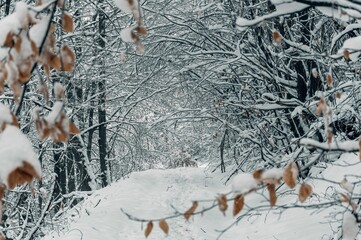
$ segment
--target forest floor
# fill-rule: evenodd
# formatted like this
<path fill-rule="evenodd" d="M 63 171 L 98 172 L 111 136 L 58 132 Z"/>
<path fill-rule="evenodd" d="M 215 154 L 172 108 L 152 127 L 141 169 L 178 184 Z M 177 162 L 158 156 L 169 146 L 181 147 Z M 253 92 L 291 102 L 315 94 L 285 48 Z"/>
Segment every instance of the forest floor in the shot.
<path fill-rule="evenodd" d="M 133 173 L 127 178 L 97 191 L 86 200 L 65 215 L 62 229 L 48 233 L 44 240 L 136 240 L 145 239 L 144 234 L 146 224 L 129 220 L 122 210 L 136 217 L 144 219 L 154 219 L 172 215 L 175 211 L 174 208 L 182 212 L 186 211 L 192 204 L 192 200 L 212 200 L 220 193 L 230 192 L 230 182 L 226 186 L 224 182 L 228 175 L 217 173 L 210 174 L 203 166 L 198 168 L 182 168 L 166 170 L 150 170 L 142 172 Z M 304 239 L 304 240 L 331 239 L 336 235 L 340 226 L 345 208 L 341 206 L 336 206 L 320 209 L 312 207 L 308 209 L 300 207 L 284 210 L 277 209 L 269 210 L 268 194 L 265 190 L 264 195 L 255 193 L 245 197 L 245 207 L 240 214 L 248 213 L 241 220 L 222 235 L 219 239 L 230 240 L 240 239 L 277 240 Z M 183 217 L 167 220 L 170 228 L 168 236 L 163 233 L 156 222 L 148 239 L 191 240 L 211 240 L 219 238 L 219 231 L 228 227 L 237 219 L 232 217 L 232 202 L 225 216 L 216 208 L 201 215 L 193 216 L 188 223 Z M 324 181 L 314 179 L 306 181 L 314 187 L 314 195 L 303 204 L 299 203 L 297 199 L 297 190 L 289 190 L 283 186 L 277 191 L 278 195 L 277 205 L 287 206 L 296 204 L 298 206 L 310 206 L 326 201 L 336 194 L 343 191 L 339 185 Z M 352 183 L 352 174 L 359 174 L 361 170 L 361 165 L 357 155 L 349 153 L 342 155 L 338 160 L 332 164 L 321 164 L 319 168 L 313 170 L 313 176 L 339 182 L 348 174 L 347 179 Z M 212 204 L 211 202 L 200 202 L 198 208 L 199 210 Z M 247 213 L 253 206 L 263 206 L 260 211 L 254 210 Z"/>

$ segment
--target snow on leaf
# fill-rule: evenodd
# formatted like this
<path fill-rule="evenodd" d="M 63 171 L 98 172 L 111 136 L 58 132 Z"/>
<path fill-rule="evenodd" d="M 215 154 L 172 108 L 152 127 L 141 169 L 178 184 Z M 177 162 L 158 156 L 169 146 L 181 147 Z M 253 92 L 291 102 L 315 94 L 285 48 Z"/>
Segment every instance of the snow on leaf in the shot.
<path fill-rule="evenodd" d="M 59 101 L 65 97 L 65 90 L 62 84 L 58 82 L 57 81 L 54 85 L 54 94 L 57 100 Z"/>
<path fill-rule="evenodd" d="M 353 240 L 357 237 L 359 230 L 358 223 L 357 225 L 357 220 L 353 214 L 351 212 L 347 211 L 344 213 L 342 226 L 343 238 L 345 240 Z"/>
<path fill-rule="evenodd" d="M 18 128 L 14 126 L 8 125 L 0 136 L 0 153 L 2 157 L 0 160 L 1 169 L 0 167 L 0 177 L 8 187 L 12 188 L 16 186 L 16 184 L 22 184 L 26 182 L 30 182 L 34 178 L 39 179 L 41 175 L 41 168 L 40 163 L 32 147 L 32 143 L 28 139 Z"/>
<path fill-rule="evenodd" d="M 244 205 L 244 196 L 241 194 L 240 194 L 236 196 L 234 200 L 233 212 L 233 216 L 235 216 L 243 209 Z"/>
<path fill-rule="evenodd" d="M 113 0 L 116 6 L 123 11 L 127 13 L 132 13 L 132 9 L 134 9 L 138 7 L 138 1 L 136 0 Z"/>
<path fill-rule="evenodd" d="M 272 169 L 271 169 L 264 171 L 261 177 L 263 183 L 272 184 L 279 184 L 281 179 L 283 175 L 283 169 L 278 168 L 274 168 Z"/>
<path fill-rule="evenodd" d="M 312 188 L 309 184 L 305 183 L 302 183 L 300 188 L 299 191 L 299 200 L 301 203 L 305 202 L 308 197 L 312 194 Z"/>
<path fill-rule="evenodd" d="M 284 170 L 283 175 L 283 180 L 287 186 L 291 188 L 292 189 L 296 186 L 298 174 L 298 168 L 295 162 L 292 162 L 291 164 L 290 162 Z"/>
<path fill-rule="evenodd" d="M 125 42 L 132 42 L 136 41 L 136 38 L 133 37 L 136 37 L 133 32 L 134 27 L 127 27 L 129 28 L 125 28 L 121 30 L 120 35 L 121 39 Z"/>
<path fill-rule="evenodd" d="M 165 219 L 163 219 L 159 221 L 159 226 L 164 233 L 167 234 L 169 233 L 169 228 L 168 224 Z"/>
<path fill-rule="evenodd" d="M 153 222 L 151 221 L 149 221 L 147 225 L 147 229 L 146 227 L 144 234 L 146 238 L 149 236 L 153 228 Z"/>
<path fill-rule="evenodd" d="M 194 201 L 192 207 L 187 210 L 184 214 L 185 219 L 188 221 L 189 219 L 195 211 L 198 206 L 198 202 L 196 201 Z"/>
<path fill-rule="evenodd" d="M 241 173 L 234 177 L 232 184 L 232 190 L 234 194 L 242 194 L 247 193 L 252 190 L 257 188 L 258 185 L 256 180 L 253 176 L 252 174 L 246 173 Z"/>

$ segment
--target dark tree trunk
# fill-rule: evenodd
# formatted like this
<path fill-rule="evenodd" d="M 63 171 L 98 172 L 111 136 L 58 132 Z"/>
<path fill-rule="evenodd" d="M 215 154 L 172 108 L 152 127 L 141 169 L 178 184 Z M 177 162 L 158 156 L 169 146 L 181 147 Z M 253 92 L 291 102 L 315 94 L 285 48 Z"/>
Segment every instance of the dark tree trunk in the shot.
<path fill-rule="evenodd" d="M 108 185 L 107 176 L 107 162 L 106 158 L 107 154 L 106 121 L 106 108 L 105 104 L 106 96 L 106 89 L 105 85 L 106 85 L 105 79 L 103 79 L 105 72 L 104 52 L 103 51 L 105 47 L 105 40 L 104 42 L 105 34 L 105 17 L 103 11 L 100 9 L 98 9 L 99 21 L 99 32 L 100 36 L 99 40 L 100 54 L 100 58 L 102 62 L 102 67 L 100 71 L 100 78 L 98 81 L 98 89 L 99 93 L 98 104 L 98 112 L 99 134 L 99 141 L 98 139 L 99 147 L 99 156 L 100 160 L 101 180 L 103 187 Z M 99 7 L 102 7 L 103 0 L 99 0 Z"/>

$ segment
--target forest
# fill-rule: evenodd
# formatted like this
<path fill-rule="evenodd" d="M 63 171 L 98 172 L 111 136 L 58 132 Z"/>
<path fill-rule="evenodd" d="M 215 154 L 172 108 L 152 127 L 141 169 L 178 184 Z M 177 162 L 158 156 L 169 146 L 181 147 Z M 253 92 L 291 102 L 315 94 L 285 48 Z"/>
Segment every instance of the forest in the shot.
<path fill-rule="evenodd" d="M 238 239 L 240 234 L 248 239 L 317 239 L 348 240 L 361 239 L 361 92 L 361 0 L 59 0 L 0 0 L 0 240 L 48 240 L 177 239 Z"/>

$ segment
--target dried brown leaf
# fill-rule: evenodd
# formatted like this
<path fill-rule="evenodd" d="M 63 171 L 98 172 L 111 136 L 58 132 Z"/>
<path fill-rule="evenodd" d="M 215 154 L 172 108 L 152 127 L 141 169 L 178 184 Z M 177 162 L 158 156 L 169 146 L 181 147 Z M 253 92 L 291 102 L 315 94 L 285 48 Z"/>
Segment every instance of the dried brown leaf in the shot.
<path fill-rule="evenodd" d="M 189 219 L 193 214 L 198 206 L 198 202 L 196 201 L 194 201 L 192 207 L 187 210 L 184 214 L 185 219 L 188 221 Z"/>
<path fill-rule="evenodd" d="M 47 63 L 46 64 L 55 69 L 58 71 L 62 70 L 61 69 L 61 64 L 59 56 L 58 56 L 55 54 L 49 54 L 49 58 Z M 49 74 L 50 76 L 50 73 Z"/>
<path fill-rule="evenodd" d="M 289 163 L 284 170 L 283 175 L 283 180 L 287 186 L 291 188 L 292 189 L 296 186 L 298 174 L 298 168 L 296 163 L 294 162 L 290 163 Z"/>
<path fill-rule="evenodd" d="M 254 179 L 259 183 L 261 182 L 262 175 L 264 171 L 264 169 L 257 169 L 253 174 Z"/>
<path fill-rule="evenodd" d="M 333 136 L 333 132 L 330 130 L 328 130 L 327 133 L 327 142 L 328 144 L 332 143 Z"/>
<path fill-rule="evenodd" d="M 43 96 L 46 104 L 50 103 L 49 102 L 49 93 L 48 88 L 45 82 L 42 81 L 39 86 L 39 91 Z"/>
<path fill-rule="evenodd" d="M 20 37 L 16 37 L 16 41 L 15 42 L 14 47 L 17 53 L 20 53 L 21 52 L 22 38 Z"/>
<path fill-rule="evenodd" d="M 149 236 L 153 228 L 153 222 L 151 221 L 149 221 L 147 225 L 147 228 L 146 228 L 144 233 L 146 238 Z"/>
<path fill-rule="evenodd" d="M 341 94 L 338 90 L 336 93 L 336 98 L 340 99 L 341 98 Z"/>
<path fill-rule="evenodd" d="M 332 87 L 333 85 L 333 78 L 331 74 L 329 72 L 326 77 L 326 82 L 329 87 Z"/>
<path fill-rule="evenodd" d="M 163 219 L 159 221 L 159 226 L 164 233 L 167 234 L 169 233 L 169 227 L 166 221 L 166 220 Z"/>
<path fill-rule="evenodd" d="M 139 26 L 141 27 L 137 27 L 136 30 L 139 34 L 144 36 L 148 34 L 147 29 L 143 26 Z"/>
<path fill-rule="evenodd" d="M 64 12 L 62 16 L 62 26 L 65 32 L 73 32 L 74 28 L 74 24 L 72 16 L 67 12 Z"/>
<path fill-rule="evenodd" d="M 350 52 L 348 50 L 344 50 L 343 54 L 343 58 L 344 56 L 345 60 L 349 61 L 347 60 L 350 60 Z"/>
<path fill-rule="evenodd" d="M 75 54 L 71 48 L 64 44 L 61 50 L 61 65 L 64 71 L 73 71 L 75 64 Z"/>
<path fill-rule="evenodd" d="M 326 106 L 326 103 L 324 98 L 322 97 L 321 97 L 318 104 L 316 111 L 316 115 L 320 115 L 323 111 Z"/>
<path fill-rule="evenodd" d="M 269 192 L 270 201 L 270 205 L 271 207 L 275 206 L 277 199 L 276 193 L 275 186 L 274 184 L 271 184 L 267 185 L 267 188 Z"/>
<path fill-rule="evenodd" d="M 39 54 L 38 49 L 36 44 L 32 39 L 31 41 L 31 47 L 33 54 L 33 56 L 38 56 L 38 52 Z"/>
<path fill-rule="evenodd" d="M 305 202 L 308 197 L 312 194 L 312 189 L 311 185 L 310 185 L 306 183 L 302 183 L 299 191 L 299 199 L 301 203 Z"/>
<path fill-rule="evenodd" d="M 5 40 L 5 42 L 3 44 L 4 47 L 13 47 L 14 45 L 14 34 L 10 32 L 9 32 L 6 37 Z"/>
<path fill-rule="evenodd" d="M 272 34 L 273 41 L 278 44 L 282 42 L 282 36 L 278 31 L 274 31 Z"/>
<path fill-rule="evenodd" d="M 74 122 L 70 120 L 69 123 L 69 134 L 75 134 L 73 135 L 77 134 L 80 134 L 80 130 L 79 129 L 74 123 Z"/>
<path fill-rule="evenodd" d="M 228 208 L 227 198 L 225 194 L 222 194 L 217 198 L 219 210 L 225 215 L 225 213 Z"/>
<path fill-rule="evenodd" d="M 237 195 L 234 200 L 233 212 L 233 216 L 235 216 L 243 209 L 244 205 L 244 196 L 240 194 L 241 195 Z"/>

